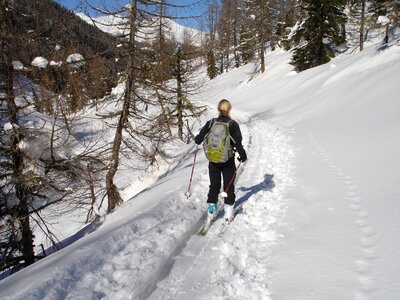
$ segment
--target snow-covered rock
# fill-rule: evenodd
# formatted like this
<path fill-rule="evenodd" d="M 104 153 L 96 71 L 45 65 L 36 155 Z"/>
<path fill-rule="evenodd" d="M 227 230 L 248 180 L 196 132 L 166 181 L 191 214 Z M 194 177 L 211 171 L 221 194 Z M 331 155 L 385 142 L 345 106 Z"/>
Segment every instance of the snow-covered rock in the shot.
<path fill-rule="evenodd" d="M 21 71 L 26 69 L 23 64 L 23 63 L 17 60 L 12 62 L 13 68 L 13 69 L 17 71 Z"/>
<path fill-rule="evenodd" d="M 62 62 L 61 61 L 57 61 L 57 62 L 52 60 L 51 62 L 50 60 L 50 66 L 59 67 L 63 66 L 62 65 Z"/>
<path fill-rule="evenodd" d="M 79 53 L 75 53 L 70 55 L 67 57 L 67 62 L 70 63 L 76 63 L 84 61 L 84 58 L 82 54 Z"/>
<path fill-rule="evenodd" d="M 13 128 L 13 125 L 9 122 L 8 122 L 4 124 L 4 130 L 8 135 L 11 131 L 12 133 Z"/>
<path fill-rule="evenodd" d="M 49 63 L 49 62 L 46 58 L 42 57 L 38 56 L 40 57 L 36 57 L 32 62 L 31 65 L 35 67 L 37 67 L 41 69 L 43 69 L 47 67 Z"/>

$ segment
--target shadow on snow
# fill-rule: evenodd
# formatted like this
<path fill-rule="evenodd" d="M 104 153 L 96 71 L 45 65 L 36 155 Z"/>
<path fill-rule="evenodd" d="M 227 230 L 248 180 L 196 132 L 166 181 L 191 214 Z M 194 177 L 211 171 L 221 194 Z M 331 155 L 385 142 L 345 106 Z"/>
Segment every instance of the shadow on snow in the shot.
<path fill-rule="evenodd" d="M 251 196 L 256 194 L 261 191 L 268 191 L 272 190 L 275 186 L 275 184 L 273 180 L 274 175 L 272 174 L 265 174 L 264 176 L 264 180 L 261 182 L 253 186 L 247 187 L 241 187 L 237 190 L 244 192 L 244 195 L 237 199 L 235 203 L 235 208 L 239 210 L 242 206 Z"/>

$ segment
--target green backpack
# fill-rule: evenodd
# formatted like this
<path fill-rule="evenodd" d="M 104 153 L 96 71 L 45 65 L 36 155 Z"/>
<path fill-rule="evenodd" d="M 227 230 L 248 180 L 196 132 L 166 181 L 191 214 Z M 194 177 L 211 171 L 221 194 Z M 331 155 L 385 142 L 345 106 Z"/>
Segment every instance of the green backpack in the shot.
<path fill-rule="evenodd" d="M 229 126 L 234 121 L 230 120 L 228 122 L 224 122 L 213 119 L 211 127 L 209 132 L 206 136 L 204 140 L 203 145 L 204 151 L 207 158 L 210 162 L 219 163 L 223 163 L 229 160 L 234 154 L 234 152 L 231 143 L 231 137 L 229 131 Z"/>

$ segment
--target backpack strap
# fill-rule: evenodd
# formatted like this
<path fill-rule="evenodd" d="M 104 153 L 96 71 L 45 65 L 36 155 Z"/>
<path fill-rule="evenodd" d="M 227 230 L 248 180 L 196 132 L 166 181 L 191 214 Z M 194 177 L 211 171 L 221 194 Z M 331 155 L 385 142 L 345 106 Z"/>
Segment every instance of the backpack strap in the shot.
<path fill-rule="evenodd" d="M 203 141 L 206 140 L 210 133 L 211 128 L 215 122 L 216 120 L 214 117 L 212 120 L 211 118 L 208 128 L 208 130 L 204 137 Z"/>
<path fill-rule="evenodd" d="M 212 126 L 216 120 L 216 118 L 214 118 L 210 120 L 209 128 L 210 130 Z"/>
<path fill-rule="evenodd" d="M 230 127 L 235 121 L 231 119 L 230 120 L 228 123 L 229 131 L 229 136 L 231 140 L 232 140 L 235 145 L 236 145 L 236 141 L 235 141 L 230 133 Z"/>

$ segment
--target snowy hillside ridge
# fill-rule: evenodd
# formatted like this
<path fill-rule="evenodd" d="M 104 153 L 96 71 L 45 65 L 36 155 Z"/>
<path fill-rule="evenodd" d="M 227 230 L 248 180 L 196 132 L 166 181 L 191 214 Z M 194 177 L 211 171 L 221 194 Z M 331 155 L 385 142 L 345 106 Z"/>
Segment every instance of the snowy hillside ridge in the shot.
<path fill-rule="evenodd" d="M 126 20 L 123 18 L 116 15 L 104 16 L 96 17 L 92 18 L 82 13 L 78 12 L 77 11 L 76 15 L 89 24 L 97 26 L 99 29 L 114 36 L 120 36 L 127 35 L 129 30 L 126 26 Z M 168 38 L 176 40 L 179 43 L 184 43 L 186 38 L 190 38 L 196 46 L 201 46 L 202 42 L 205 38 L 205 33 L 199 30 L 192 28 L 187 27 L 180 24 L 171 19 L 167 19 L 164 21 L 167 29 L 166 34 Z M 155 29 L 148 28 L 140 33 L 138 37 L 138 41 L 151 40 L 155 35 Z"/>
<path fill-rule="evenodd" d="M 248 65 L 224 74 L 209 82 L 207 88 L 195 99 L 215 107 L 220 99 L 227 98 L 233 103 L 232 117 L 240 123 L 249 160 L 236 187 L 238 203 L 242 204 L 242 209 L 222 239 L 218 235 L 219 221 L 205 238 L 195 235 L 205 217 L 208 182 L 207 160 L 200 153 L 196 165 L 191 199 L 185 197 L 196 145 L 175 146 L 180 155 L 162 176 L 151 178 L 156 182 L 93 225 L 93 231 L 62 250 L 23 270 L 0 281 L 0 299 L 9 299 L 282 299 L 323 300 L 338 299 L 397 299 L 400 294 L 399 280 L 400 224 L 400 173 L 400 140 L 400 103 L 398 99 L 398 83 L 400 76 L 400 45 L 394 44 L 383 49 L 374 44 L 356 55 L 343 54 L 326 64 L 298 74 L 289 63 L 291 54 L 279 49 L 266 55 L 268 71 L 249 82 L 254 66 Z M 213 110 L 203 118 L 203 122 L 217 113 Z"/>

